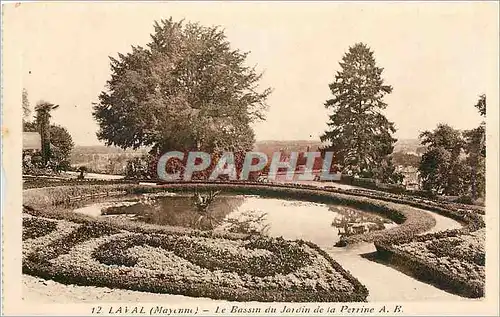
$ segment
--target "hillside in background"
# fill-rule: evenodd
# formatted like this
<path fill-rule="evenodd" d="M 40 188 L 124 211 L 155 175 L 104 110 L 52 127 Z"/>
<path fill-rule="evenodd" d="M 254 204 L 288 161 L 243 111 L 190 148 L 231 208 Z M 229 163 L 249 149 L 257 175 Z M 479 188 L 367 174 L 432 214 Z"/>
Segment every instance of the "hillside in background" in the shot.
<path fill-rule="evenodd" d="M 146 153 L 148 149 L 144 149 L 132 150 L 130 149 L 124 150 L 118 147 L 101 145 L 95 145 L 91 146 L 75 146 L 72 152 L 73 156 L 81 155 L 94 154 L 109 154 L 140 153 Z"/>
<path fill-rule="evenodd" d="M 71 154 L 71 166 L 76 167 L 85 166 L 91 172 L 111 174 L 124 174 L 127 163 L 131 158 L 141 156 L 147 153 L 148 149 L 130 150 L 126 150 L 116 147 L 110 147 L 102 145 L 97 145 L 95 146 L 75 146 Z"/>
<path fill-rule="evenodd" d="M 421 154 L 425 152 L 426 147 L 421 145 L 419 139 L 401 139 L 396 142 L 393 153 L 394 152 L 398 152 L 411 153 Z"/>
<path fill-rule="evenodd" d="M 71 162 L 73 166 L 86 166 L 89 170 L 97 172 L 113 174 L 123 174 L 125 169 L 127 160 L 131 158 L 147 154 L 148 149 L 126 150 L 116 147 L 110 147 L 102 145 L 96 145 L 94 146 L 75 146 L 71 155 Z M 322 144 L 320 141 L 302 140 L 290 140 L 286 141 L 270 140 L 256 141 L 254 151 L 262 152 L 270 157 L 272 153 L 281 151 L 290 152 L 318 151 Z M 422 147 L 418 139 L 404 139 L 397 142 L 394 149 L 394 153 L 400 153 L 420 154 L 425 147 Z M 414 165 L 418 162 L 407 163 L 408 158 L 399 158 L 399 155 L 396 159 L 397 163 L 403 165 Z"/>
<path fill-rule="evenodd" d="M 317 151 L 321 145 L 321 141 L 299 140 L 290 140 L 286 141 L 270 140 L 256 141 L 254 150 L 266 153 L 270 153 L 283 150 L 291 152 L 292 151 Z M 75 146 L 72 152 L 72 162 L 79 160 L 81 156 L 105 154 L 106 155 L 130 155 L 135 156 L 144 154 L 148 152 L 148 149 L 126 150 L 116 147 L 110 147 L 102 145 L 96 145 L 94 146 Z M 416 152 L 421 151 L 422 147 L 418 139 L 401 139 L 395 145 L 394 152 Z"/>

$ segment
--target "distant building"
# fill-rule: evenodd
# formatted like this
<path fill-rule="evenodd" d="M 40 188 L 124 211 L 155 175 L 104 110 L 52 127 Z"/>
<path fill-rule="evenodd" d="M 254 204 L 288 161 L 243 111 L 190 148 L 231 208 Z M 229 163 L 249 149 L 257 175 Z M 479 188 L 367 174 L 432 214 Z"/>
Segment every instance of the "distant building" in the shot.
<path fill-rule="evenodd" d="M 401 173 L 404 177 L 403 181 L 403 185 L 408 189 L 412 190 L 416 190 L 420 189 L 421 180 L 420 179 L 420 174 L 417 168 L 410 166 L 401 166 L 401 165 L 397 167 L 397 171 Z"/>
<path fill-rule="evenodd" d="M 41 137 L 39 133 L 37 132 L 23 132 L 23 150 L 40 151 L 41 149 Z"/>
<path fill-rule="evenodd" d="M 30 153 L 37 152 L 41 151 L 42 148 L 41 143 L 41 135 L 37 132 L 23 132 L 23 152 Z M 59 148 L 51 143 L 50 144 L 50 148 L 52 151 L 56 151 L 60 149 Z"/>
<path fill-rule="evenodd" d="M 411 155 L 420 156 L 418 157 L 422 156 L 422 153 L 418 153 L 417 151 L 406 151 L 405 154 L 407 155 Z"/>

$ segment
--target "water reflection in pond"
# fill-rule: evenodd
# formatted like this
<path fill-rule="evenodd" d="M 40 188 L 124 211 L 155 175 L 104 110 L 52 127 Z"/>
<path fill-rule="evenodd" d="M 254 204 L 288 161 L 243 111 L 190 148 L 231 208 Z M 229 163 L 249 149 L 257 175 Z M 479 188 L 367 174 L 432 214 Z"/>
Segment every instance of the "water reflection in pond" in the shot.
<path fill-rule="evenodd" d="M 213 224 L 209 221 L 213 219 L 216 224 L 222 222 L 225 217 L 239 207 L 244 202 L 244 197 L 238 196 L 222 196 L 216 197 L 208 207 L 206 212 L 211 218 L 205 217 L 200 220 L 200 213 L 195 206 L 192 197 L 187 195 L 158 196 L 150 195 L 144 195 L 140 197 L 132 200 L 134 204 L 113 204 L 101 209 L 101 215 L 106 216 L 120 216 L 129 215 L 134 220 L 155 224 L 188 227 L 208 230 L 213 228 Z"/>
<path fill-rule="evenodd" d="M 214 229 L 207 216 L 198 223 L 200 214 L 193 201 L 193 194 L 189 193 L 183 194 L 175 194 L 143 195 L 131 197 L 117 201 L 91 205 L 75 211 L 90 213 L 99 216 L 126 217 L 133 220 L 156 224 L 190 227 L 206 230 L 211 229 L 242 233 L 263 234 L 274 236 L 281 236 L 287 239 L 301 239 L 314 242 L 319 245 L 331 245 L 337 242 L 342 236 L 387 228 L 396 225 L 391 221 L 376 214 L 342 206 L 292 200 L 268 198 L 257 196 L 221 194 L 215 198 L 206 211 L 216 223 Z"/>

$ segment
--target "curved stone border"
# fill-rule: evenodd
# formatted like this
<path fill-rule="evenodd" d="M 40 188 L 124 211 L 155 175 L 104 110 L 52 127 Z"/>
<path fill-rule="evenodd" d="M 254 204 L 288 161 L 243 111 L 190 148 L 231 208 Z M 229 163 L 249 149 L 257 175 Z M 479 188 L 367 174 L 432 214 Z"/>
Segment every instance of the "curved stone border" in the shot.
<path fill-rule="evenodd" d="M 129 194 L 149 193 L 165 191 L 208 190 L 216 189 L 238 194 L 254 194 L 268 197 L 291 198 L 298 200 L 344 205 L 371 212 L 376 212 L 389 218 L 400 225 L 393 228 L 345 237 L 340 241 L 339 246 L 363 242 L 372 242 L 379 239 L 397 239 L 401 237 L 413 236 L 431 229 L 435 224 L 435 218 L 423 211 L 411 206 L 406 206 L 399 203 L 326 190 L 315 187 L 299 186 L 288 186 L 253 183 L 234 183 L 216 182 L 212 183 L 200 182 L 167 183 L 156 187 L 130 184 L 50 187 L 24 190 L 24 205 L 35 210 L 43 210 L 47 212 L 53 207 L 73 200 L 85 196 L 89 198 L 105 195 L 131 193 Z M 143 228 L 148 228 L 156 232 L 166 230 L 188 232 L 193 230 L 186 228 L 168 227 L 151 225 L 141 226 Z M 75 222 L 81 216 L 58 212 L 59 217 L 68 219 L 69 216 Z M 126 224 L 122 223 L 119 225 L 125 229 L 129 229 L 136 224 Z"/>

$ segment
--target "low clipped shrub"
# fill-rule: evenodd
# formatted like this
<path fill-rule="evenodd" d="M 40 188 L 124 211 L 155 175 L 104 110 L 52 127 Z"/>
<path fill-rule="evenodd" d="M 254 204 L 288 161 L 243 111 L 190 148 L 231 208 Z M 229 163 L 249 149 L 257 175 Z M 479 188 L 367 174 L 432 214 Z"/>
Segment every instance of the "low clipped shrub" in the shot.
<path fill-rule="evenodd" d="M 471 196 L 465 195 L 466 196 L 461 196 L 457 198 L 454 202 L 462 204 L 472 205 L 474 204 L 474 200 Z"/>
<path fill-rule="evenodd" d="M 136 276 L 131 266 L 142 263 L 137 254 L 147 249 L 151 254 L 161 257 L 168 263 L 172 263 L 168 257 L 177 255 L 151 238 L 157 235 L 177 235 L 210 239 L 246 241 L 247 235 L 200 232 L 185 228 L 159 226 L 112 220 L 99 220 L 67 212 L 64 206 L 75 198 L 90 199 L 99 195 L 152 193 L 165 191 L 206 190 L 220 189 L 224 191 L 245 194 L 256 194 L 274 197 L 289 197 L 317 202 L 340 204 L 380 213 L 399 223 L 399 227 L 342 238 L 340 246 L 365 241 L 374 241 L 380 256 L 386 256 L 389 260 L 425 281 L 430 281 L 465 296 L 480 297 L 484 295 L 484 278 L 481 274 L 481 266 L 484 272 L 484 251 L 470 251 L 482 244 L 462 244 L 464 239 L 481 231 L 485 225 L 483 217 L 484 208 L 405 195 L 357 189 L 346 190 L 330 187 L 320 189 L 311 185 L 285 184 L 265 184 L 248 181 L 228 182 L 224 181 L 164 183 L 160 186 L 144 186 L 124 181 L 113 182 L 89 182 L 82 186 L 68 186 L 32 189 L 23 191 L 26 213 L 35 216 L 73 222 L 83 226 L 100 224 L 109 226 L 101 236 L 98 232 L 89 234 L 90 240 L 80 240 L 75 236 L 71 247 L 58 247 L 54 244 L 41 253 L 49 255 L 54 251 L 56 256 L 48 262 L 32 255 L 23 261 L 23 269 L 26 273 L 80 285 L 105 285 L 129 289 L 201 296 L 224 299 L 274 301 L 365 301 L 367 292 L 364 287 L 330 258 L 322 255 L 330 264 L 356 291 L 344 291 L 348 288 L 347 283 L 332 293 L 331 286 L 318 283 L 314 286 L 278 281 L 267 281 L 258 290 L 246 288 L 233 290 L 225 284 L 233 285 L 236 280 L 222 284 L 192 283 L 186 288 L 181 286 L 186 280 L 162 273 L 154 274 L 151 282 L 141 282 L 145 275 Z M 298 267 L 308 266 L 307 256 L 301 256 L 304 246 L 308 246 L 319 254 L 324 254 L 322 250 L 306 243 L 297 249 L 286 241 L 278 249 L 287 251 L 278 258 L 247 259 L 251 273 L 237 270 L 243 259 L 234 256 L 227 262 L 220 262 L 225 256 L 208 260 L 197 258 L 196 254 L 189 255 L 189 263 L 213 268 L 210 274 L 235 274 L 239 276 L 251 275 L 255 279 L 266 279 L 273 272 L 293 274 Z M 429 235 L 418 235 L 434 226 L 434 218 L 416 208 L 429 210 L 462 222 L 465 226 L 461 229 L 444 231 Z M 71 269 L 65 267 L 61 261 L 71 255 L 76 256 L 75 249 L 89 253 L 86 264 L 80 263 Z M 26 232 L 29 241 L 36 240 L 45 232 L 33 233 Z M 450 258 L 452 264 L 429 261 L 428 258 Z M 120 243 L 110 237 L 126 234 L 127 238 Z M 277 240 L 262 242 L 268 244 L 268 249 L 281 243 Z M 283 287 L 277 289 L 272 283 L 289 286 L 290 291 L 283 291 Z M 206 244 L 200 243 L 195 247 L 208 253 Z M 117 243 L 105 249 L 98 249 L 104 243 Z M 257 245 L 256 249 L 275 254 L 263 246 Z M 107 266 L 120 266 L 118 271 L 108 271 Z M 224 267 L 232 267 L 237 271 L 225 272 Z M 107 264 L 105 253 L 114 261 Z M 273 264 L 278 259 L 289 264 Z M 177 242 L 181 249 L 190 245 Z M 128 238 L 137 243 L 129 246 Z M 255 280 L 244 280 L 254 286 Z M 417 258 L 416 254 L 427 254 Z M 58 265 L 52 265 L 55 258 Z M 84 237 L 85 229 L 80 229 Z M 88 248 L 83 251 L 82 244 Z M 94 263 L 87 269 L 88 263 Z M 405 243 L 409 249 L 404 249 Z M 260 271 L 255 273 L 258 266 Z"/>
<path fill-rule="evenodd" d="M 237 194 L 252 194 L 280 198 L 286 198 L 291 197 L 298 200 L 303 200 L 321 203 L 328 203 L 344 205 L 362 210 L 378 213 L 387 217 L 400 225 L 394 228 L 342 237 L 338 246 L 362 242 L 372 242 L 381 238 L 391 238 L 396 239 L 401 236 L 407 237 L 427 231 L 435 225 L 435 221 L 433 217 L 422 211 L 408 206 L 404 206 L 405 200 L 399 198 L 395 199 L 390 197 L 382 198 L 375 193 L 364 197 L 364 193 L 350 192 L 334 189 L 320 190 L 316 187 L 308 185 L 272 184 L 266 184 L 251 182 L 185 182 L 165 183 L 160 186 L 146 186 L 134 184 L 123 184 L 92 186 L 68 186 L 25 190 L 23 193 L 25 197 L 24 204 L 29 206 L 34 205 L 39 207 L 44 204 L 56 205 L 71 201 L 74 196 L 88 195 L 89 198 L 100 193 L 110 194 L 117 193 L 137 194 L 162 192 L 167 190 L 172 192 L 193 191 L 208 191 L 216 189 Z M 38 197 L 52 197 L 47 201 L 39 201 Z M 416 207 L 421 207 L 421 203 L 415 203 Z"/>
<path fill-rule="evenodd" d="M 56 229 L 57 223 L 54 221 L 36 217 L 24 217 L 22 224 L 23 228 L 22 233 L 22 240 L 33 239 L 47 235 Z"/>
<path fill-rule="evenodd" d="M 40 244 L 23 244 L 23 249 L 33 245 L 39 245 L 36 250 L 25 250 L 23 260 L 23 272 L 64 283 L 88 286 L 101 286 L 159 293 L 179 294 L 188 296 L 241 301 L 366 301 L 368 291 L 363 285 L 315 245 L 307 242 L 261 237 L 256 239 L 250 236 L 236 238 L 230 237 L 207 237 L 202 234 L 147 234 L 115 229 L 96 222 L 91 221 L 76 227 L 69 233 L 63 233 L 57 240 L 48 240 L 42 248 Z"/>
<path fill-rule="evenodd" d="M 352 182 L 351 183 L 352 185 L 356 186 L 365 187 L 363 188 L 377 189 L 377 182 L 375 179 L 369 178 L 353 178 Z"/>
<path fill-rule="evenodd" d="M 439 287 L 467 297 L 477 298 L 484 296 L 485 270 L 484 229 L 471 233 L 466 233 L 462 230 L 451 230 L 388 242 L 381 240 L 375 242 L 378 254 L 395 265 L 401 270 L 409 273 L 424 281 L 430 281 Z"/>

